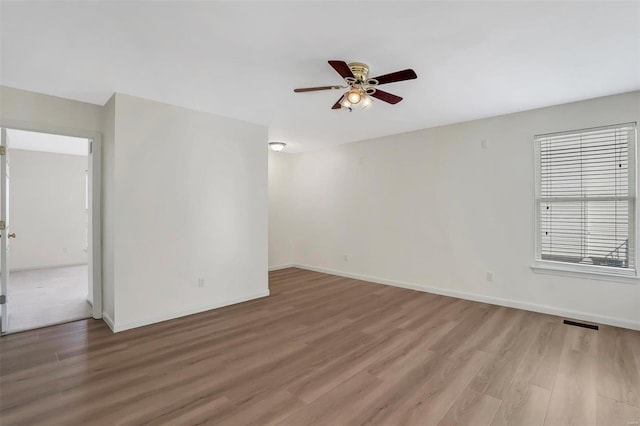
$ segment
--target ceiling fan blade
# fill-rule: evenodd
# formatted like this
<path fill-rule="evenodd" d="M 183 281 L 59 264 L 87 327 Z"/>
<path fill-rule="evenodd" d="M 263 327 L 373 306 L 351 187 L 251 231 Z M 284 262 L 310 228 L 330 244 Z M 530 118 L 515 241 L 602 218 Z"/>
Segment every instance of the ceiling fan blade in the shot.
<path fill-rule="evenodd" d="M 404 69 L 406 70 L 399 71 L 392 73 L 373 78 L 377 80 L 379 85 L 395 82 L 413 79 L 417 78 L 415 71 L 411 69 Z"/>
<path fill-rule="evenodd" d="M 341 86 L 337 86 L 333 85 L 335 86 L 321 86 L 317 87 L 299 88 L 294 89 L 294 92 L 297 93 L 307 92 L 316 91 L 329 90 L 334 89 L 338 89 L 342 88 Z"/>
<path fill-rule="evenodd" d="M 341 103 L 344 97 L 345 96 L 341 96 L 338 100 L 332 107 L 331 109 L 341 109 L 342 107 Z"/>
<path fill-rule="evenodd" d="M 387 92 L 382 91 L 378 89 L 376 89 L 376 91 L 372 94 L 370 96 L 381 100 L 391 104 L 396 104 L 401 101 L 403 100 L 403 98 L 392 94 Z"/>
<path fill-rule="evenodd" d="M 343 61 L 333 60 L 329 60 L 328 62 L 343 78 L 352 77 L 350 78 L 355 78 L 355 77 L 352 72 L 347 63 Z"/>

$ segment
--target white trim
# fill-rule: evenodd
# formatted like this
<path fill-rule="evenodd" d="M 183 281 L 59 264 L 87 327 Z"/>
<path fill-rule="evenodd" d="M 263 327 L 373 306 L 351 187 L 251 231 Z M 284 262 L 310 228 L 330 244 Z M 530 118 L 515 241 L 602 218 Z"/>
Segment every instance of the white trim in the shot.
<path fill-rule="evenodd" d="M 574 311 L 552 306 L 542 305 L 526 302 L 466 292 L 416 284 L 364 275 L 304 265 L 295 264 L 291 266 L 302 269 L 366 281 L 414 290 L 480 302 L 526 310 L 536 312 L 563 317 L 636 330 L 640 330 L 640 321 L 632 321 L 625 319 L 594 314 L 578 311 Z"/>
<path fill-rule="evenodd" d="M 272 266 L 268 268 L 268 271 L 275 271 L 288 268 L 295 267 L 297 266 L 293 264 L 283 264 L 285 265 L 280 265 Z"/>
<path fill-rule="evenodd" d="M 629 164 L 633 163 L 633 167 L 631 167 L 629 178 L 630 192 L 634 196 L 634 200 L 632 202 L 632 208 L 629 213 L 629 234 L 635 237 L 634 246 L 635 264 L 636 270 L 638 267 L 638 262 L 640 262 L 640 253 L 638 253 L 638 243 L 640 235 L 638 231 L 638 222 L 640 219 L 640 213 L 637 208 L 638 186 L 638 176 L 637 169 L 638 165 L 637 152 L 637 147 L 638 143 L 637 139 L 637 123 L 632 132 L 633 142 L 629 147 Z"/>
<path fill-rule="evenodd" d="M 39 270 L 52 269 L 69 267 L 89 265 L 87 261 L 83 263 L 78 263 L 60 264 L 42 265 L 34 267 L 12 268 L 8 271 L 13 272 L 37 271 Z"/>
<path fill-rule="evenodd" d="M 102 134 L 95 131 L 62 127 L 48 124 L 36 123 L 18 120 L 8 120 L 0 118 L 0 128 L 20 130 L 76 137 L 89 139 L 93 143 L 92 152 L 88 154 L 89 170 L 92 184 L 91 191 L 92 198 L 90 207 L 89 226 L 91 230 L 89 249 L 89 278 L 93 288 L 93 318 L 98 319 L 102 318 L 102 256 L 101 251 L 102 247 L 101 196 L 102 174 L 101 168 L 102 162 Z"/>
<path fill-rule="evenodd" d="M 624 127 L 630 127 L 637 126 L 637 122 L 635 121 L 628 122 L 608 125 L 597 126 L 588 128 L 569 130 L 557 132 L 553 132 L 541 134 L 534 135 L 534 138 L 546 138 L 554 136 L 559 136 L 578 133 L 590 131 L 600 131 L 619 128 Z"/>
<path fill-rule="evenodd" d="M 89 221 L 89 230 L 91 231 L 88 237 L 88 255 L 91 260 L 89 268 L 93 285 L 92 300 L 93 298 L 93 317 L 97 319 L 101 318 L 103 309 L 102 302 L 103 295 L 102 284 L 102 136 L 99 134 L 90 140 L 91 148 L 89 155 L 90 164 L 89 171 L 89 177 L 91 184 L 89 194 Z"/>
<path fill-rule="evenodd" d="M 328 274 L 334 275 L 366 281 L 373 282 L 373 283 L 389 285 L 402 288 L 420 291 L 425 291 L 426 287 L 412 283 L 409 283 L 401 281 L 386 279 L 365 275 L 352 273 L 324 268 L 298 264 L 295 264 L 290 266 L 293 267 Z"/>
<path fill-rule="evenodd" d="M 102 313 L 102 318 L 103 320 L 111 330 L 113 332 L 115 332 L 114 328 L 115 328 L 113 319 L 105 312 Z"/>
<path fill-rule="evenodd" d="M 575 265 L 562 262 L 540 261 L 536 261 L 536 263 L 530 267 L 534 272 L 539 273 L 555 275 L 559 275 L 575 277 L 585 279 L 590 279 L 604 281 L 613 281 L 631 284 L 636 284 L 640 283 L 640 277 L 636 276 L 636 270 L 622 269 L 618 271 L 611 271 L 613 268 L 590 265 Z M 599 271 L 594 268 L 603 268 Z"/>
<path fill-rule="evenodd" d="M 236 298 L 228 299 L 224 301 L 213 304 L 201 306 L 185 310 L 173 312 L 127 323 L 121 324 L 114 324 L 112 320 L 103 313 L 103 317 L 107 323 L 115 333 L 135 328 L 170 320 L 227 306 L 269 296 L 269 290 L 264 291 L 249 295 Z"/>

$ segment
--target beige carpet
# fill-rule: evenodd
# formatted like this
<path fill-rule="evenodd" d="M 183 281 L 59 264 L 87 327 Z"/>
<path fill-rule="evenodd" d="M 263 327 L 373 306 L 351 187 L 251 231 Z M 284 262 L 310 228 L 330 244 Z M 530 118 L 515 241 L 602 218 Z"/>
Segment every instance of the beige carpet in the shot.
<path fill-rule="evenodd" d="M 8 294 L 9 302 L 9 310 L 8 331 L 11 333 L 90 317 L 90 306 L 87 300 L 88 278 L 88 265 L 74 266 L 14 272 L 10 273 Z"/>

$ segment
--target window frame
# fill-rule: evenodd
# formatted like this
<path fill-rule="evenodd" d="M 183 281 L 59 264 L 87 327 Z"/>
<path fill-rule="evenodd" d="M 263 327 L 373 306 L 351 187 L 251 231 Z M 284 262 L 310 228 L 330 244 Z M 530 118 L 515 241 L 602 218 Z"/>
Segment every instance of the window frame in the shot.
<path fill-rule="evenodd" d="M 534 168 L 533 196 L 534 200 L 533 206 L 535 210 L 533 218 L 534 222 L 533 230 L 534 234 L 534 262 L 531 267 L 534 272 L 549 273 L 559 273 L 563 275 L 604 279 L 610 278 L 637 283 L 640 257 L 638 247 L 639 238 L 638 227 L 639 214 L 638 209 L 638 177 L 637 170 L 638 166 L 637 149 L 637 121 L 616 124 L 534 135 L 533 140 Z M 633 139 L 630 144 L 628 152 L 629 176 L 629 196 L 631 203 L 629 215 L 629 239 L 633 238 L 634 255 L 635 259 L 634 269 L 574 263 L 549 260 L 543 260 L 541 253 L 541 231 L 540 226 L 541 220 L 540 205 L 541 201 L 539 183 L 541 179 L 541 171 L 539 139 L 549 136 L 556 136 L 601 130 L 620 128 L 623 127 L 633 127 Z"/>

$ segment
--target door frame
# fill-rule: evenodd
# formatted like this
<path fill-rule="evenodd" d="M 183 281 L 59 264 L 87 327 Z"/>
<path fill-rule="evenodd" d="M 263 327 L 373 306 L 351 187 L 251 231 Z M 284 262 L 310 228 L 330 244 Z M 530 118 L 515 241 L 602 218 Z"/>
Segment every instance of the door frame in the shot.
<path fill-rule="evenodd" d="M 60 127 L 52 125 L 12 120 L 5 120 L 0 118 L 0 127 L 9 130 L 20 130 L 89 139 L 91 144 L 91 148 L 88 158 L 88 169 L 90 185 L 89 198 L 89 213 L 88 252 L 89 285 L 93 288 L 92 317 L 96 319 L 102 318 L 102 243 L 101 239 L 102 221 L 101 213 L 102 201 L 101 197 L 102 175 L 102 135 L 98 132 L 87 130 Z"/>
<path fill-rule="evenodd" d="M 9 207 L 5 202 L 9 197 L 9 187 L 10 174 L 8 164 L 8 159 L 9 153 L 8 150 L 0 157 L 0 184 L 2 197 L 0 203 L 3 203 L 0 213 L 0 217 L 8 226 L 1 230 L 0 243 L 0 266 L 2 269 L 0 272 L 0 289 L 4 299 L 1 303 L 0 333 L 5 334 L 8 330 L 8 309 L 7 300 L 9 272 L 7 256 L 10 228 Z M 6 149 L 8 145 L 8 134 L 5 128 L 0 129 L 2 141 L 1 148 Z"/>

